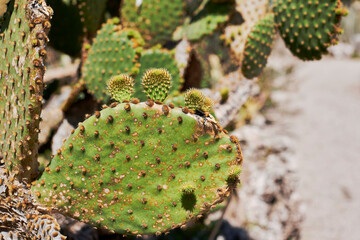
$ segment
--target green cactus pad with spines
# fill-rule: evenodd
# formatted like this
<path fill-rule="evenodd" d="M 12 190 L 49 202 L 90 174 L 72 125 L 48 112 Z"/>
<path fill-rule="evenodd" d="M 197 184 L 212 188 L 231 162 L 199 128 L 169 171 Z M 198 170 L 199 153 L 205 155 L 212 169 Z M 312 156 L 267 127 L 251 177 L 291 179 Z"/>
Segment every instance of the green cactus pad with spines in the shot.
<path fill-rule="evenodd" d="M 107 95 L 106 84 L 105 84 L 112 76 L 125 73 L 126 74 L 134 75 L 138 73 L 139 67 L 137 63 L 141 49 L 142 39 L 137 38 L 138 34 L 133 30 L 123 29 L 118 25 L 114 24 L 114 20 L 117 24 L 117 19 L 109 20 L 106 24 L 105 23 L 99 31 L 90 49 L 86 60 L 83 67 L 83 78 L 86 84 L 88 91 L 95 96 L 98 101 L 109 102 L 109 96 Z"/>
<path fill-rule="evenodd" d="M 17 0 L 9 2 L 9 12 L 0 31 L 0 50 L 1 54 L 0 71 L 0 153 L 3 157 L 7 168 L 20 179 L 27 182 L 32 180 L 37 174 L 37 163 L 38 139 L 40 116 L 42 104 L 43 78 L 45 70 L 44 59 L 46 55 L 47 32 L 50 25 L 52 10 L 46 6 L 45 1 L 32 1 Z"/>
<path fill-rule="evenodd" d="M 172 78 L 172 85 L 168 95 L 176 95 L 179 91 L 182 86 L 183 80 L 180 76 L 180 72 L 175 59 L 174 54 L 166 50 L 155 49 L 151 49 L 146 51 L 141 55 L 140 62 L 141 65 L 139 73 L 135 80 L 135 92 L 134 97 L 138 98 L 142 101 L 145 101 L 147 99 L 146 95 L 142 92 L 141 81 L 142 76 L 148 69 L 153 68 L 163 68 L 167 70 L 171 74 Z"/>
<path fill-rule="evenodd" d="M 122 103 L 105 109 L 84 121 L 70 136 L 41 177 L 32 188 L 32 193 L 41 203 L 58 209 L 68 215 L 95 226 L 126 234 L 147 234 L 160 233 L 182 225 L 202 214 L 229 195 L 237 181 L 229 181 L 228 177 L 233 175 L 233 166 L 240 166 L 242 162 L 241 150 L 236 138 L 227 136 L 216 123 L 202 117 L 189 113 L 184 109 L 174 108 L 149 101 L 145 103 Z"/>
<path fill-rule="evenodd" d="M 274 4 L 273 9 L 275 16 L 276 25 L 279 30 L 281 36 L 284 40 L 287 46 L 293 54 L 303 60 L 316 60 L 321 59 L 322 54 L 326 54 L 328 47 L 337 43 L 338 41 L 337 35 L 342 31 L 339 26 L 342 15 L 346 15 L 347 11 L 342 8 L 342 4 L 340 0 L 316 0 L 311 1 L 295 0 L 277 0 Z"/>
<path fill-rule="evenodd" d="M 96 32 L 100 24 L 104 14 L 106 7 L 106 1 L 102 0 L 77 0 L 77 2 L 79 10 L 79 14 L 81 18 L 82 24 L 83 22 L 84 31 L 91 33 Z"/>
<path fill-rule="evenodd" d="M 136 28 L 141 33 L 145 40 L 147 45 L 152 46 L 158 44 L 162 44 L 170 40 L 173 33 L 177 26 L 181 25 L 183 20 L 185 11 L 184 12 L 185 5 L 183 0 L 143 0 L 140 6 L 136 6 L 136 0 L 128 0 L 123 2 L 123 6 L 121 9 L 122 22 L 125 27 Z"/>
<path fill-rule="evenodd" d="M 170 73 L 165 69 L 158 68 L 154 68 L 152 69 L 148 69 L 144 74 L 142 78 L 142 82 L 141 83 L 144 90 L 144 92 L 148 98 L 149 99 L 156 101 L 163 102 L 166 98 L 171 87 L 172 77 Z"/>
<path fill-rule="evenodd" d="M 272 49 L 273 43 L 276 33 L 274 22 L 274 16 L 272 13 L 268 13 L 262 20 L 258 21 L 252 29 L 248 36 L 245 44 L 244 53 L 242 64 L 242 72 L 246 78 L 250 79 L 259 76 L 266 65 L 267 61 Z"/>
<path fill-rule="evenodd" d="M 174 40 L 180 40 L 184 35 L 191 41 L 195 41 L 199 40 L 203 37 L 211 34 L 216 30 L 223 24 L 229 20 L 229 15 L 234 7 L 234 5 L 230 3 L 216 3 L 209 1 L 204 7 L 197 15 L 193 17 L 190 23 L 179 28 L 178 28 L 174 34 Z"/>
<path fill-rule="evenodd" d="M 128 75 L 126 74 L 121 74 L 111 78 L 107 83 L 107 87 L 108 91 L 113 99 L 118 102 L 129 101 L 134 91 L 134 79 Z"/>

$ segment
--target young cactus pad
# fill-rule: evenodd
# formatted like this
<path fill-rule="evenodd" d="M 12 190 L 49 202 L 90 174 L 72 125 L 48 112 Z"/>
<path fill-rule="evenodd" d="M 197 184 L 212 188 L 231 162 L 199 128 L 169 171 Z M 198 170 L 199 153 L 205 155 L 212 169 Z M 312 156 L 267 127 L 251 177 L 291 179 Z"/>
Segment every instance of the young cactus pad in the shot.
<path fill-rule="evenodd" d="M 337 35 L 343 30 L 339 27 L 341 17 L 347 14 L 346 10 L 342 9 L 342 4 L 340 0 L 318 0 L 314 1 L 292 0 L 276 0 L 273 9 L 275 16 L 275 21 L 280 33 L 286 44 L 293 54 L 303 60 L 309 60 L 320 59 L 323 53 L 327 53 L 327 47 L 338 43 Z"/>
<path fill-rule="evenodd" d="M 142 86 L 147 97 L 152 100 L 157 101 L 163 102 L 166 98 L 171 87 L 172 79 L 172 77 L 170 73 L 165 69 L 159 68 L 160 69 L 155 68 L 151 69 L 150 69 L 145 72 L 142 78 Z"/>
<path fill-rule="evenodd" d="M 207 112 L 211 110 L 212 106 L 213 105 L 212 100 L 207 97 L 200 91 L 196 89 L 189 89 L 185 94 L 184 98 L 185 98 L 185 106 L 192 110 L 199 110 L 205 112 Z"/>
<path fill-rule="evenodd" d="M 157 104 L 150 100 L 145 103 L 122 103 L 105 109 L 84 121 L 71 135 L 32 188 L 32 193 L 42 203 L 51 207 L 55 207 L 70 216 L 95 226 L 126 234 L 149 234 L 165 232 L 176 227 L 181 226 L 206 212 L 229 195 L 238 182 L 238 178 L 234 176 L 234 166 L 241 166 L 242 158 L 240 147 L 237 139 L 226 135 L 215 122 L 191 113 L 187 109 L 173 108 L 173 104 L 165 105 Z"/>
<path fill-rule="evenodd" d="M 107 95 L 106 84 L 105 84 L 112 76 L 125 73 L 128 74 L 134 74 L 138 73 L 139 67 L 137 63 L 138 58 L 141 51 L 142 39 L 139 38 L 139 34 L 135 31 L 127 29 L 121 29 L 121 26 L 114 24 L 117 23 L 117 19 L 113 19 L 104 24 L 98 33 L 89 51 L 88 57 L 84 63 L 83 72 L 83 77 L 89 92 L 95 96 L 97 100 L 105 102 L 109 101 L 109 96 Z"/>
<path fill-rule="evenodd" d="M 37 173 L 37 161 L 38 139 L 40 116 L 42 102 L 43 76 L 45 71 L 44 60 L 46 53 L 45 47 L 48 39 L 46 34 L 50 27 L 51 9 L 47 7 L 45 1 L 35 0 L 31 1 L 19 0 L 9 2 L 8 9 L 4 16 L 5 19 L 0 31 L 0 50 L 1 54 L 0 69 L 0 153 L 3 157 L 7 168 L 20 179 L 30 181 Z"/>
<path fill-rule="evenodd" d="M 141 65 L 139 73 L 136 78 L 135 83 L 135 92 L 134 97 L 138 98 L 142 101 L 145 101 L 147 98 L 145 94 L 143 93 L 141 85 L 141 79 L 148 69 L 153 68 L 165 68 L 171 74 L 172 80 L 172 84 L 170 89 L 169 94 L 170 95 L 174 94 L 180 90 L 183 81 L 180 76 L 180 72 L 173 54 L 169 51 L 156 49 L 151 49 L 146 51 L 141 55 L 140 62 Z"/>
<path fill-rule="evenodd" d="M 274 16 L 272 13 L 268 13 L 263 20 L 258 21 L 252 29 L 247 38 L 244 51 L 244 56 L 242 64 L 242 72 L 244 76 L 250 79 L 256 77 L 257 77 L 261 74 L 263 69 L 267 65 L 267 60 L 271 52 L 273 44 L 273 41 L 276 35 L 275 27 L 274 22 Z"/>
<path fill-rule="evenodd" d="M 134 79 L 128 75 L 126 74 L 121 74 L 111 78 L 107 83 L 107 87 L 109 92 L 114 100 L 118 102 L 123 102 L 124 100 L 128 100 L 128 102 L 131 98 L 131 96 L 134 91 L 133 87 L 134 85 Z"/>

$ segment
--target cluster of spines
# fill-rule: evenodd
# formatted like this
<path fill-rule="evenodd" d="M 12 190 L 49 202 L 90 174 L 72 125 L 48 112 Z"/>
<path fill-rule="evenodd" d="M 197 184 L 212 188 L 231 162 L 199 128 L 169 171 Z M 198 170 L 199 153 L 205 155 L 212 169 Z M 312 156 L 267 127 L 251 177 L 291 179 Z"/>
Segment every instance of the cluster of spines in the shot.
<path fill-rule="evenodd" d="M 40 115 L 42 104 L 43 76 L 45 69 L 44 60 L 47 53 L 45 49 L 48 39 L 46 34 L 51 25 L 50 22 L 52 11 L 43 1 L 38 0 L 30 2 L 22 0 L 16 0 L 9 6 L 12 13 L 8 16 L 6 22 L 7 26 L 3 26 L 4 31 L 0 35 L 2 58 L 0 62 L 0 82 L 1 88 L 0 93 L 0 153 L 3 157 L 6 165 L 11 171 L 14 174 L 25 181 L 30 181 L 37 175 L 37 156 Z"/>

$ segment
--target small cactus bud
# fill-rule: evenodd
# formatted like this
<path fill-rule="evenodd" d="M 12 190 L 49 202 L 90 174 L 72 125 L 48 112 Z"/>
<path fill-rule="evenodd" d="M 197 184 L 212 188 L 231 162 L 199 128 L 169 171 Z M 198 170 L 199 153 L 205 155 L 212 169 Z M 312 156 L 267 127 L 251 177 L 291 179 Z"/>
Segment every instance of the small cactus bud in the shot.
<path fill-rule="evenodd" d="M 211 108 L 213 104 L 212 100 L 208 98 L 200 91 L 196 89 L 192 88 L 193 89 L 189 89 L 185 94 L 185 106 L 192 110 L 199 110 L 205 112 L 209 111 Z"/>
<path fill-rule="evenodd" d="M 181 190 L 185 195 L 189 195 L 194 193 L 195 191 L 195 186 L 191 183 L 186 183 L 182 185 Z"/>
<path fill-rule="evenodd" d="M 144 89 L 144 91 L 148 98 L 157 101 L 163 102 L 166 99 L 169 89 L 170 91 L 172 78 L 169 72 L 165 69 L 150 69 L 148 70 L 147 70 L 142 79 L 142 85 Z"/>
<path fill-rule="evenodd" d="M 134 90 L 133 85 L 134 87 L 134 79 L 128 75 L 126 74 L 121 74 L 111 78 L 107 83 L 107 87 L 109 92 L 110 92 L 112 98 L 117 101 L 120 102 L 127 100 L 130 100 Z"/>

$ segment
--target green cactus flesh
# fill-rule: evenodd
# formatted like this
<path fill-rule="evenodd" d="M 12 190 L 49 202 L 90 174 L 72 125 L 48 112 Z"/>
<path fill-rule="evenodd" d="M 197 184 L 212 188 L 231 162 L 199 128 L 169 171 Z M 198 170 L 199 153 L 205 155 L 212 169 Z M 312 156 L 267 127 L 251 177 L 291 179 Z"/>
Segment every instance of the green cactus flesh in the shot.
<path fill-rule="evenodd" d="M 287 46 L 293 54 L 303 60 L 310 60 L 321 59 L 322 54 L 327 53 L 327 48 L 332 45 L 337 43 L 337 36 L 341 31 L 339 24 L 342 16 L 346 14 L 346 10 L 342 9 L 342 5 L 340 0 L 320 0 L 314 1 L 292 0 L 277 0 L 274 5 L 273 9 L 275 16 L 276 25 Z"/>
<path fill-rule="evenodd" d="M 263 69 L 267 65 L 267 60 L 271 52 L 273 43 L 276 33 L 274 22 L 274 15 L 271 13 L 267 15 L 266 14 L 265 18 L 256 23 L 249 34 L 246 41 L 244 51 L 244 55 L 242 65 L 242 72 L 244 76 L 250 79 L 256 77 L 257 77 L 261 74 Z"/>
<path fill-rule="evenodd" d="M 65 213 L 82 221 L 99 227 L 126 234 L 157 234 L 185 224 L 211 209 L 216 204 L 221 202 L 236 187 L 238 179 L 234 174 L 234 166 L 241 166 L 242 158 L 240 147 L 236 138 L 227 136 L 215 122 L 190 113 L 187 109 L 174 108 L 170 105 L 160 105 L 149 101 L 145 103 L 130 103 L 114 104 L 84 121 L 72 134 L 55 156 L 41 177 L 32 188 L 32 193 L 43 204 L 57 208 Z"/>
<path fill-rule="evenodd" d="M 174 34 L 174 40 L 178 40 L 185 36 L 191 41 L 196 41 L 207 35 L 209 35 L 219 28 L 219 26 L 229 20 L 229 15 L 234 6 L 233 4 L 229 3 L 214 3 L 209 1 L 204 7 L 197 15 L 193 17 L 190 23 L 179 28 L 177 30 Z"/>
<path fill-rule="evenodd" d="M 109 20 L 99 31 L 89 51 L 88 57 L 84 63 L 83 72 L 83 77 L 89 92 L 95 96 L 98 101 L 109 102 L 109 96 L 107 95 L 106 84 L 105 84 L 112 76 L 125 73 L 126 74 L 134 75 L 138 73 L 139 69 L 137 62 L 141 49 L 140 45 L 142 40 L 138 38 L 138 34 L 135 30 L 123 29 L 113 22 L 117 20 Z"/>
<path fill-rule="evenodd" d="M 45 69 L 44 60 L 46 53 L 45 46 L 48 40 L 46 33 L 50 25 L 51 9 L 47 7 L 44 1 L 32 1 L 16 0 L 10 2 L 9 10 L 4 23 L 0 32 L 0 49 L 1 53 L 0 72 L 0 153 L 3 157 L 7 167 L 10 171 L 21 179 L 29 181 L 36 175 L 37 167 L 37 156 L 40 115 L 42 103 L 43 77 Z"/>
<path fill-rule="evenodd" d="M 106 1 L 102 0 L 79 0 L 77 1 L 78 3 L 79 13 L 81 17 L 81 20 L 83 23 L 84 30 L 90 33 L 95 32 L 96 32 L 100 24 L 104 14 L 106 6 Z"/>
<path fill-rule="evenodd" d="M 158 44 L 162 44 L 170 40 L 173 33 L 177 26 L 181 25 L 183 20 L 185 11 L 184 12 L 185 5 L 183 0 L 143 0 L 139 6 L 136 5 L 138 1 L 132 0 L 123 1 L 123 6 L 121 10 L 121 13 L 124 26 L 138 29 L 146 41 L 147 44 L 151 46 Z"/>
<path fill-rule="evenodd" d="M 180 72 L 173 54 L 169 51 L 156 49 L 151 49 L 144 52 L 141 57 L 140 60 L 141 67 L 136 79 L 135 80 L 135 92 L 134 96 L 144 102 L 147 98 L 145 94 L 142 90 L 141 83 L 141 79 L 148 68 L 163 68 L 167 70 L 171 74 L 172 78 L 172 85 L 168 95 L 176 95 L 179 91 L 182 86 L 183 80 L 180 76 Z"/>

